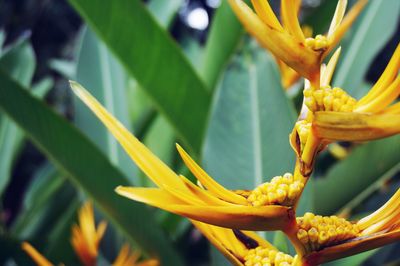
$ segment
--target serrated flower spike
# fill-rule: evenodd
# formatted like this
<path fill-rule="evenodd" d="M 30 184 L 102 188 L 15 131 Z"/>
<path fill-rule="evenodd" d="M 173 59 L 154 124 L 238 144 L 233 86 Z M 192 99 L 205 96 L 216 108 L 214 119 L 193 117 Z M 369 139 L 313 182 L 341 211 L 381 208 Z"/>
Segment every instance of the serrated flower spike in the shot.
<path fill-rule="evenodd" d="M 343 19 L 347 4 L 347 0 L 339 0 L 327 34 L 325 35 L 318 35 L 314 38 L 306 38 L 300 26 L 297 14 L 301 1 L 299 0 L 281 0 L 281 23 L 277 18 L 267 0 L 252 0 L 253 5 L 255 12 L 241 0 L 229 0 L 230 5 L 238 17 L 249 33 L 253 35 L 260 43 L 264 47 L 270 51 L 274 55 L 301 75 L 309 80 L 314 84 L 318 84 L 320 72 L 320 65 L 325 57 L 336 45 L 361 11 L 367 2 L 366 0 L 360 0 L 352 9 L 347 16 Z"/>
<path fill-rule="evenodd" d="M 349 222 L 344 219 L 335 216 L 325 217 L 315 215 L 311 213 L 307 213 L 302 217 L 297 219 L 298 229 L 297 236 L 303 248 L 302 255 L 302 259 L 306 265 L 318 265 L 329 261 L 363 252 L 392 243 L 400 239 L 400 190 L 398 190 L 386 204 L 370 215 L 358 221 Z"/>
<path fill-rule="evenodd" d="M 313 122 L 313 126 L 316 136 L 322 139 L 333 141 L 339 140 L 350 141 L 360 141 L 371 140 L 386 137 L 400 133 L 400 105 L 396 100 L 400 94 L 400 77 L 399 73 L 400 63 L 400 43 L 397 48 L 385 70 L 379 79 L 366 95 L 358 101 L 339 88 L 332 88 L 328 85 L 318 90 L 310 90 L 304 91 L 306 105 L 314 113 Z"/>
<path fill-rule="evenodd" d="M 301 192 L 298 184 L 301 177 L 292 178 L 290 174 L 272 180 L 269 185 L 263 185 L 253 192 L 240 191 L 236 192 L 226 189 L 209 176 L 181 147 L 177 145 L 178 152 L 189 169 L 202 185 L 196 185 L 183 176 L 177 174 L 173 171 L 158 158 L 97 102 L 85 89 L 75 82 L 71 82 L 71 86 L 76 95 L 92 110 L 116 138 L 138 167 L 156 184 L 158 188 L 120 187 L 116 188 L 116 192 L 125 197 L 148 204 L 191 219 L 223 227 L 247 230 L 284 230 L 293 220 L 294 209 L 290 205 Z"/>
<path fill-rule="evenodd" d="M 253 232 L 234 230 L 219 227 L 194 221 L 193 224 L 234 266 L 253 266 L 260 265 L 279 266 L 294 265 L 295 258 L 278 250 L 268 242 Z"/>
<path fill-rule="evenodd" d="M 100 222 L 97 229 L 95 225 L 93 207 L 91 202 L 86 202 L 81 208 L 78 215 L 79 225 L 73 225 L 71 243 L 76 255 L 77 255 L 83 266 L 93 266 L 98 265 L 98 257 L 99 253 L 98 250 L 99 244 L 106 230 L 106 224 L 104 221 Z M 120 251 L 112 266 L 159 266 L 159 261 L 155 259 L 149 259 L 138 262 L 140 255 L 140 251 L 132 252 L 128 244 L 125 244 Z M 27 253 L 38 266 L 52 266 L 52 263 L 27 242 L 23 242 L 21 246 L 23 250 Z"/>
<path fill-rule="evenodd" d="M 295 125 L 290 137 L 290 142 L 302 164 L 302 174 L 307 176 L 311 173 L 316 154 L 332 141 L 363 141 L 381 138 L 400 133 L 400 103 L 390 104 L 396 100 L 400 92 L 400 77 L 398 73 L 400 65 L 400 46 L 399 44 L 388 65 L 378 81 L 366 95 L 358 101 L 346 93 L 345 90 L 336 87 L 332 88 L 330 84 L 341 50 L 340 47 L 333 55 L 327 65 L 322 65 L 321 69 L 320 88 L 315 88 L 308 82 L 305 83 L 303 108 L 299 120 Z"/>
<path fill-rule="evenodd" d="M 93 206 L 91 202 L 86 202 L 81 208 L 78 215 L 79 225 L 77 224 L 73 225 L 72 230 L 72 234 L 71 243 L 76 253 L 83 264 L 87 266 L 91 266 L 96 265 L 96 261 L 98 256 L 98 250 L 100 242 L 105 232 L 107 225 L 105 221 L 101 221 L 97 227 L 97 229 L 95 225 Z"/>

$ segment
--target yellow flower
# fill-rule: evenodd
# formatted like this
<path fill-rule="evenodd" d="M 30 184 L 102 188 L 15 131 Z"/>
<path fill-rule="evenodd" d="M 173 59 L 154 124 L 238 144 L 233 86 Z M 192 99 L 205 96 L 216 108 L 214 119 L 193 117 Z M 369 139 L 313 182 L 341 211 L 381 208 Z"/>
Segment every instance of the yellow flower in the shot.
<path fill-rule="evenodd" d="M 302 217 L 297 219 L 298 228 L 297 235 L 302 247 L 302 260 L 307 265 L 318 265 L 333 260 L 356 254 L 392 243 L 400 239 L 400 225 L 398 222 L 400 218 L 400 190 L 398 190 L 386 204 L 370 215 L 358 221 L 352 222 L 346 221 L 345 219 L 334 216 L 327 217 L 317 216 L 308 212 Z"/>
<path fill-rule="evenodd" d="M 331 140 L 362 141 L 380 138 L 400 133 L 400 104 L 396 100 L 400 94 L 400 77 L 399 73 L 400 63 L 400 44 L 399 44 L 384 72 L 376 83 L 364 97 L 357 101 L 342 90 L 338 88 L 331 89 L 327 87 L 327 95 L 322 100 L 328 104 L 322 108 L 316 111 L 313 120 L 316 135 L 320 138 Z M 328 97 L 329 101 L 325 101 Z M 330 100 L 333 103 L 329 104 Z"/>
<path fill-rule="evenodd" d="M 281 13 L 282 25 L 273 12 L 267 0 L 252 0 L 256 14 L 241 0 L 229 0 L 230 5 L 249 33 L 253 35 L 260 43 L 264 47 L 270 51 L 278 58 L 314 84 L 317 84 L 319 80 L 321 62 L 325 57 L 336 45 L 361 11 L 367 1 L 361 0 L 354 6 L 347 16 L 343 19 L 348 0 L 339 0 L 333 17 L 327 35 L 318 35 L 314 38 L 306 38 L 300 26 L 297 16 L 297 14 L 301 0 L 281 0 Z"/>
<path fill-rule="evenodd" d="M 252 191 L 232 191 L 225 188 L 213 179 L 177 144 L 177 148 L 184 162 L 202 186 L 197 186 L 181 175 L 176 174 L 149 150 L 106 110 L 83 88 L 75 82 L 71 82 L 71 86 L 76 95 L 94 112 L 116 138 L 135 163 L 159 188 L 116 187 L 117 193 L 128 198 L 148 204 L 188 218 L 219 226 L 247 230 L 284 230 L 294 219 L 294 206 L 303 189 L 306 179 L 300 175 L 297 166 L 294 175 L 288 174 L 276 177 Z"/>
<path fill-rule="evenodd" d="M 295 258 L 278 250 L 268 242 L 253 232 L 227 229 L 202 223 L 200 222 L 192 221 L 193 225 L 218 249 L 234 266 L 277 265 L 293 265 Z"/>
<path fill-rule="evenodd" d="M 128 244 L 125 244 L 120 251 L 117 257 L 113 263 L 112 266 L 157 266 L 159 265 L 159 261 L 155 259 L 151 259 L 145 260 L 141 262 L 137 262 L 140 257 L 140 252 L 137 251 L 132 253 Z"/>
<path fill-rule="evenodd" d="M 98 251 L 99 244 L 105 232 L 107 225 L 104 221 L 100 222 L 96 230 L 92 203 L 86 202 L 79 211 L 79 225 L 73 225 L 72 230 L 72 237 L 71 242 L 75 252 L 77 254 L 83 265 L 88 266 L 93 266 L 97 265 Z M 150 259 L 139 262 L 137 261 L 140 257 L 140 252 L 131 252 L 128 244 L 125 244 L 120 251 L 112 266 L 158 266 L 159 264 L 158 260 L 154 259 Z M 37 251 L 33 246 L 26 242 L 22 242 L 22 248 L 35 262 L 39 266 L 52 266 L 53 264 Z"/>
<path fill-rule="evenodd" d="M 83 264 L 89 266 L 95 265 L 97 260 L 99 244 L 105 232 L 107 225 L 105 221 L 100 222 L 96 230 L 95 225 L 93 207 L 91 203 L 87 201 L 82 207 L 79 212 L 79 225 L 73 225 L 72 230 L 72 235 L 71 242 L 74 249 Z"/>
<path fill-rule="evenodd" d="M 320 87 L 315 88 L 308 82 L 305 84 L 303 108 L 298 121 L 296 124 L 290 137 L 290 142 L 292 146 L 301 160 L 302 166 L 302 174 L 307 176 L 311 173 L 312 167 L 316 154 L 332 141 L 360 141 L 371 140 L 385 137 L 400 133 L 400 103 L 390 104 L 396 100 L 400 93 L 400 77 L 398 73 L 400 65 L 400 46 L 399 44 L 388 65 L 378 81 L 365 96 L 358 101 L 346 93 L 343 89 L 329 86 L 337 62 L 340 54 L 341 48 L 337 49 L 327 65 L 322 65 L 321 72 Z"/>

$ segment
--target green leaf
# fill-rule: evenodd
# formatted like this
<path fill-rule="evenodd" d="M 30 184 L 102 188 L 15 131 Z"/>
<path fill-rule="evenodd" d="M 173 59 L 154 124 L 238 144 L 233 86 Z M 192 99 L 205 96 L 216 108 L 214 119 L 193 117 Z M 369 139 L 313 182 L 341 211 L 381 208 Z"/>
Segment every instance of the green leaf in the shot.
<path fill-rule="evenodd" d="M 211 246 L 210 248 L 211 258 L 211 266 L 228 266 L 232 265 L 215 247 Z"/>
<path fill-rule="evenodd" d="M 69 206 L 63 213 L 59 215 L 59 218 L 56 224 L 52 226 L 51 230 L 48 234 L 47 249 L 46 255 L 51 261 L 56 262 L 62 262 L 66 265 L 79 265 L 78 259 L 74 251 L 70 241 L 71 237 L 72 225 L 76 222 L 77 214 L 82 203 L 77 197 L 69 202 Z"/>
<path fill-rule="evenodd" d="M 368 143 L 354 149 L 350 155 L 344 160 L 339 162 L 330 169 L 324 178 L 315 180 L 315 203 L 316 212 L 321 215 L 331 215 L 337 211 L 359 194 L 367 188 L 375 181 L 393 167 L 399 163 L 400 153 L 400 136 L 393 137 Z"/>
<path fill-rule="evenodd" d="M 3 51 L 3 46 L 6 38 L 6 34 L 4 30 L 2 29 L 0 29 L 0 56 L 2 55 Z"/>
<path fill-rule="evenodd" d="M 24 86 L 29 85 L 32 79 L 36 64 L 32 47 L 26 39 L 9 48 L 0 59 L 0 69 L 4 70 L 14 79 Z M 14 161 L 23 142 L 23 134 L 15 124 L 9 119 L 3 116 L 0 122 L 0 196 L 8 184 L 11 177 L 11 172 Z"/>
<path fill-rule="evenodd" d="M 290 252 L 288 244 L 288 240 L 286 236 L 283 232 L 277 231 L 279 232 L 275 232 L 273 241 L 273 245 L 280 251 L 289 254 Z"/>
<path fill-rule="evenodd" d="M 16 80 L 23 86 L 28 86 L 31 82 L 35 69 L 36 65 L 36 61 L 33 49 L 29 42 L 26 40 L 24 40 L 19 42 L 14 46 L 10 48 L 7 52 L 3 54 L 0 60 L 0 68 L 7 73 Z"/>
<path fill-rule="evenodd" d="M 310 26 L 313 30 L 313 35 L 315 36 L 318 34 L 323 34 L 327 32 L 329 26 L 334 14 L 337 3 L 337 1 L 328 0 L 324 0 L 323 3 L 311 11 L 305 18 L 302 23 L 302 25 Z"/>
<path fill-rule="evenodd" d="M 21 241 L 18 239 L 13 238 L 5 234 L 0 234 L 0 247 L 1 245 L 0 254 L 0 265 L 32 265 L 32 259 L 22 250 L 21 245 Z M 15 261 L 16 264 L 13 264 L 12 261 Z"/>
<path fill-rule="evenodd" d="M 102 1 L 98 0 L 69 0 L 82 16 L 115 54 L 130 74 L 134 76 L 137 81 L 152 99 L 155 105 L 166 117 L 177 131 L 177 135 L 194 151 L 199 152 L 205 130 L 210 102 L 210 96 L 202 82 L 180 49 L 164 29 L 159 26 L 141 1 L 137 0 Z"/>
<path fill-rule="evenodd" d="M 34 176 L 31 183 L 26 192 L 21 213 L 18 217 L 12 228 L 12 233 L 22 239 L 30 238 L 34 236 L 38 229 L 44 222 L 45 217 L 49 210 L 49 203 L 54 202 L 60 203 L 60 198 L 59 194 L 62 187 L 65 183 L 65 179 L 60 176 L 52 165 L 48 164 L 39 169 L 37 173 Z M 58 209 L 61 209 L 60 204 L 57 204 Z M 55 202 L 54 199 L 58 199 Z"/>
<path fill-rule="evenodd" d="M 375 192 L 384 186 L 385 186 L 385 183 L 389 181 L 394 175 L 400 171 L 400 162 L 398 162 L 398 163 L 388 170 L 381 176 L 378 178 L 371 184 L 361 192 L 354 196 L 346 205 L 342 207 L 339 213 L 351 213 L 353 209 L 357 207 L 365 200 Z M 377 204 L 377 208 L 380 207 L 378 203 Z"/>
<path fill-rule="evenodd" d="M 128 128 L 131 128 L 130 123 L 126 99 L 127 76 L 123 68 L 108 50 L 106 46 L 90 30 L 86 30 L 83 36 L 82 46 L 79 53 L 76 75 L 77 80 L 93 95 L 115 116 Z M 119 145 L 115 139 L 104 126 L 82 102 L 78 99 L 74 97 L 74 102 L 75 114 L 74 118 L 76 126 L 89 138 L 108 156 L 111 162 L 115 165 L 133 182 L 138 181 L 137 176 L 137 169 L 126 153 Z"/>
<path fill-rule="evenodd" d="M 242 26 L 233 12 L 227 0 L 222 2 L 220 6 L 214 15 L 204 54 L 204 59 L 201 70 L 201 75 L 206 84 L 211 92 L 216 86 L 218 81 L 227 65 L 229 60 L 233 55 L 243 35 L 244 31 Z M 246 0 L 247 3 L 251 1 Z"/>
<path fill-rule="evenodd" d="M 46 77 L 32 85 L 32 94 L 40 99 L 43 99 L 54 85 L 54 81 L 53 79 L 49 77 Z"/>
<path fill-rule="evenodd" d="M 286 96 L 281 86 L 278 70 L 272 58 L 262 49 L 239 55 L 229 68 L 217 93 L 204 150 L 204 166 L 210 174 L 225 186 L 231 189 L 252 189 L 275 176 L 294 171 L 294 153 L 288 144 L 288 136 L 295 121 L 296 114 L 293 106 Z"/>
<path fill-rule="evenodd" d="M 2 72 L 0 72 L 0 107 L 16 122 L 20 125 L 31 139 L 55 164 L 61 170 L 67 173 L 67 177 L 78 187 L 84 190 L 93 200 L 96 205 L 109 220 L 132 242 L 137 242 L 146 253 L 160 258 L 163 265 L 180 265 L 179 259 L 173 250 L 145 207 L 141 204 L 124 199 L 115 194 L 114 188 L 120 185 L 129 185 L 128 180 L 107 159 L 96 147 L 75 128 L 47 107 L 43 103 L 29 95 L 26 91 Z"/>
<path fill-rule="evenodd" d="M 49 63 L 50 68 L 55 71 L 62 75 L 62 76 L 67 78 L 70 79 L 74 79 L 76 71 L 76 64 L 75 62 L 63 59 L 51 59 Z"/>
<path fill-rule="evenodd" d="M 148 4 L 148 8 L 154 16 L 158 23 L 165 26 L 167 28 L 171 25 L 174 18 L 183 2 L 183 0 L 171 0 L 167 1 L 151 0 Z"/>
<path fill-rule="evenodd" d="M 338 67 L 335 74 L 333 85 L 338 86 L 343 88 L 355 97 L 360 97 L 366 92 L 360 89 L 362 82 L 367 71 L 376 55 L 393 35 L 397 27 L 397 19 L 400 14 L 400 1 L 394 0 L 375 0 L 369 2 L 367 6 L 357 21 L 347 45 L 344 45 Z"/>

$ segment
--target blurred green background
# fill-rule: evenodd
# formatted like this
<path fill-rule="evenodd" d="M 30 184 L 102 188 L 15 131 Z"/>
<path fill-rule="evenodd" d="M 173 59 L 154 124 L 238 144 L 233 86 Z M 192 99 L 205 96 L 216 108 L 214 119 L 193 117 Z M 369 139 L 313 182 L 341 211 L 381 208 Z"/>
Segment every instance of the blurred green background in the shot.
<path fill-rule="evenodd" d="M 76 212 L 84 200 L 92 199 L 96 207 L 96 218 L 109 220 L 110 226 L 102 243 L 100 263 L 110 264 L 125 241 L 148 255 L 157 254 L 164 265 L 229 265 L 186 219 L 118 197 L 113 190 L 119 185 L 151 186 L 150 181 L 137 169 L 113 138 L 82 103 L 72 96 L 68 83 L 69 79 L 76 80 L 86 88 L 156 154 L 175 171 L 188 174 L 175 149 L 175 142 L 182 144 L 217 181 L 232 189 L 251 189 L 274 176 L 293 170 L 295 157 L 288 143 L 288 135 L 296 119 L 301 99 L 301 81 L 286 92 L 281 85 L 279 71 L 273 58 L 245 33 L 225 0 L 153 0 L 149 1 L 129 0 L 102 1 L 98 0 L 2 0 L 0 7 L 0 265 L 31 265 L 31 260 L 20 250 L 20 242 L 28 240 L 52 261 L 73 265 L 78 263 L 70 245 L 71 225 L 76 222 Z M 400 137 L 394 137 L 368 143 L 339 143 L 349 154 L 343 159 L 337 159 L 328 149 L 318 158 L 317 168 L 301 202 L 299 216 L 306 211 L 329 215 L 340 213 L 356 218 L 376 209 L 397 190 L 400 180 Z M 343 88 L 355 97 L 363 95 L 379 77 L 400 40 L 399 22 L 400 4 L 399 0 L 371 0 L 342 42 L 342 54 L 332 84 Z M 317 35 L 328 28 L 337 1 L 303 0 L 300 17 L 303 23 L 312 27 Z M 392 245 L 332 263 L 336 265 L 398 265 L 400 261 L 400 244 Z M 267 237 L 283 251 L 292 252 L 282 234 L 267 233 Z M 275 10 L 279 10 L 279 1 L 270 1 Z"/>

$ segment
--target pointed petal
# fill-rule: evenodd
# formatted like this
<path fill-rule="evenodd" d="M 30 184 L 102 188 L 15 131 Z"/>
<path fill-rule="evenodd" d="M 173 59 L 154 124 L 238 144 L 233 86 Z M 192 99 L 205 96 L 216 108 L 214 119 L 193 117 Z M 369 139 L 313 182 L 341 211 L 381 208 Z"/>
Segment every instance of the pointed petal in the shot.
<path fill-rule="evenodd" d="M 159 266 L 160 264 L 158 260 L 156 259 L 150 259 L 146 260 L 136 264 L 136 266 Z M 126 264 L 129 265 L 133 265 L 131 264 Z"/>
<path fill-rule="evenodd" d="M 273 11 L 268 2 L 268 0 L 252 0 L 252 3 L 255 10 L 257 14 L 265 24 L 269 25 L 271 27 L 277 29 L 275 30 L 283 31 L 283 29 L 279 21 Z"/>
<path fill-rule="evenodd" d="M 337 259 L 342 258 L 360 253 L 366 251 L 380 247 L 400 240 L 400 230 L 399 229 L 391 231 L 379 233 L 369 236 L 356 238 L 348 241 L 342 244 L 337 245 L 330 247 L 325 248 L 320 251 L 312 253 L 305 258 L 308 264 L 306 265 L 317 265 Z"/>
<path fill-rule="evenodd" d="M 396 193 L 381 207 L 377 210 L 371 214 L 361 219 L 357 222 L 357 226 L 362 230 L 363 230 L 382 219 L 386 217 L 392 213 L 396 210 L 399 210 L 400 200 L 400 189 L 398 189 Z"/>
<path fill-rule="evenodd" d="M 116 190 L 117 193 L 130 199 L 142 202 L 191 219 L 223 227 L 244 230 L 281 230 L 287 227 L 289 223 L 293 218 L 293 210 L 287 207 L 273 205 L 260 207 L 244 206 L 216 206 L 208 205 L 196 206 L 188 205 L 175 197 L 169 195 L 166 191 L 158 189 L 123 187 L 118 187 Z"/>
<path fill-rule="evenodd" d="M 96 233 L 95 222 L 94 217 L 93 206 L 91 202 L 86 202 L 81 208 L 79 211 L 79 225 L 81 233 L 82 236 L 86 244 L 87 248 L 89 252 L 93 257 L 97 256 L 97 249 L 96 244 L 97 242 L 96 237 Z"/>
<path fill-rule="evenodd" d="M 180 200 L 186 204 L 189 205 L 196 205 L 203 206 L 207 204 L 200 199 L 195 196 L 195 195 L 187 193 L 181 190 L 172 188 L 170 187 L 165 187 L 165 190 L 173 196 Z"/>
<path fill-rule="evenodd" d="M 120 266 L 137 265 L 136 263 L 140 256 L 141 255 L 140 252 L 136 251 L 135 252 L 131 252 L 130 246 L 128 244 L 124 244 L 119 253 L 117 257 L 113 263 L 112 266 Z"/>
<path fill-rule="evenodd" d="M 220 227 L 212 226 L 211 228 L 213 233 L 216 237 L 222 244 L 224 246 L 229 250 L 233 252 L 236 256 L 237 257 L 242 258 L 246 255 L 247 251 L 247 249 L 245 245 L 237 239 L 232 229 L 225 229 Z"/>
<path fill-rule="evenodd" d="M 119 253 L 117 257 L 113 263 L 112 265 L 115 266 L 123 266 L 126 261 L 128 257 L 130 252 L 130 248 L 128 244 L 124 244 Z"/>
<path fill-rule="evenodd" d="M 366 104 L 372 100 L 376 97 L 391 84 L 398 74 L 400 67 L 400 45 L 399 43 L 387 66 L 379 79 L 376 83 L 371 89 L 364 97 L 359 100 L 357 106 L 360 106 Z"/>
<path fill-rule="evenodd" d="M 97 229 L 96 234 L 97 242 L 99 242 L 102 238 L 103 237 L 107 227 L 107 222 L 103 221 L 101 221 L 98 226 Z"/>
<path fill-rule="evenodd" d="M 376 113 L 381 111 L 387 107 L 389 105 L 395 100 L 397 99 L 400 94 L 400 75 L 398 75 L 396 79 L 387 88 L 383 89 L 381 93 L 366 103 L 362 105 L 357 105 L 353 112 L 357 112 L 366 113 L 371 112 Z"/>
<path fill-rule="evenodd" d="M 266 248 L 273 250 L 277 250 L 274 246 L 260 236 L 253 232 L 247 231 L 233 230 L 202 223 L 196 221 L 192 221 L 195 227 L 205 235 L 213 244 L 215 246 L 220 250 L 222 254 L 235 265 L 242 265 L 243 258 L 249 249 L 253 249 L 260 246 Z"/>
<path fill-rule="evenodd" d="M 399 114 L 400 116 L 400 102 L 398 102 L 388 107 L 380 113 L 389 114 Z"/>
<path fill-rule="evenodd" d="M 235 204 L 228 202 L 227 202 L 213 195 L 208 191 L 201 188 L 195 185 L 186 178 L 184 176 L 180 175 L 180 177 L 184 183 L 185 183 L 192 193 L 196 195 L 196 196 L 207 204 L 215 205 L 218 206 L 218 205 L 225 206 L 232 206 Z"/>
<path fill-rule="evenodd" d="M 334 32 L 333 36 L 330 37 L 330 47 L 324 54 L 326 55 L 330 53 L 330 52 L 339 42 L 358 16 L 365 6 L 367 4 L 368 0 L 359 0 L 351 9 L 346 15 L 342 21 L 342 23 L 338 26 Z"/>
<path fill-rule="evenodd" d="M 321 87 L 329 85 L 335 69 L 341 52 L 341 47 L 339 47 L 332 56 L 329 61 L 324 71 L 321 71 Z"/>
<path fill-rule="evenodd" d="M 53 264 L 49 261 L 41 254 L 31 245 L 27 242 L 23 242 L 22 244 L 22 248 L 35 262 L 38 266 L 53 266 Z"/>
<path fill-rule="evenodd" d="M 177 144 L 176 147 L 184 162 L 189 169 L 193 174 L 201 183 L 204 186 L 212 193 L 216 196 L 228 202 L 244 205 L 248 204 L 247 200 L 243 197 L 229 190 L 228 190 L 218 183 L 211 177 L 184 151 L 182 147 Z"/>
<path fill-rule="evenodd" d="M 73 81 L 70 81 L 70 85 L 74 92 L 93 112 L 103 123 L 118 141 L 131 158 L 144 173 L 156 184 L 160 187 L 167 185 L 185 190 L 187 189 L 183 183 L 179 179 L 177 175 L 134 136 L 114 117 L 88 92 L 79 84 Z"/>
<path fill-rule="evenodd" d="M 310 80 L 319 80 L 320 55 L 321 54 L 310 49 L 303 44 L 294 40 L 292 35 L 284 32 L 281 32 L 263 23 L 259 17 L 241 0 L 228 0 L 233 10 L 249 33 L 253 35 L 260 43 L 265 48 L 272 52 L 277 57 L 283 61 L 289 66 L 295 70 L 301 75 Z"/>
<path fill-rule="evenodd" d="M 340 140 L 343 141 L 361 141 L 377 139 L 400 133 L 400 115 L 392 114 L 366 114 L 354 113 L 332 112 L 316 112 L 314 117 L 313 126 L 314 131 L 319 138 L 334 141 Z"/>
<path fill-rule="evenodd" d="M 185 202 L 177 198 L 164 189 L 152 188 L 129 187 L 125 187 L 119 186 L 114 190 L 120 195 L 126 197 L 133 200 L 138 201 L 154 206 L 164 209 L 166 209 L 162 206 L 185 204 Z"/>
<path fill-rule="evenodd" d="M 332 37 L 337 29 L 341 23 L 344 16 L 347 5 L 347 0 L 339 0 L 337 5 L 336 8 L 334 16 L 332 20 L 328 31 L 328 36 L 327 34 L 328 39 Z"/>
<path fill-rule="evenodd" d="M 213 226 L 203 223 L 196 221 L 192 221 L 193 225 L 215 246 L 234 266 L 244 266 L 244 265 L 241 261 L 233 252 L 233 251 L 224 246 L 221 240 L 215 235 L 215 231 L 218 230 L 229 230 L 229 229 Z"/>
<path fill-rule="evenodd" d="M 298 5 L 294 4 L 292 0 L 281 0 L 281 13 L 282 19 L 284 26 L 293 36 L 298 42 L 304 43 L 305 38 L 302 30 L 297 16 L 298 10 Z"/>

